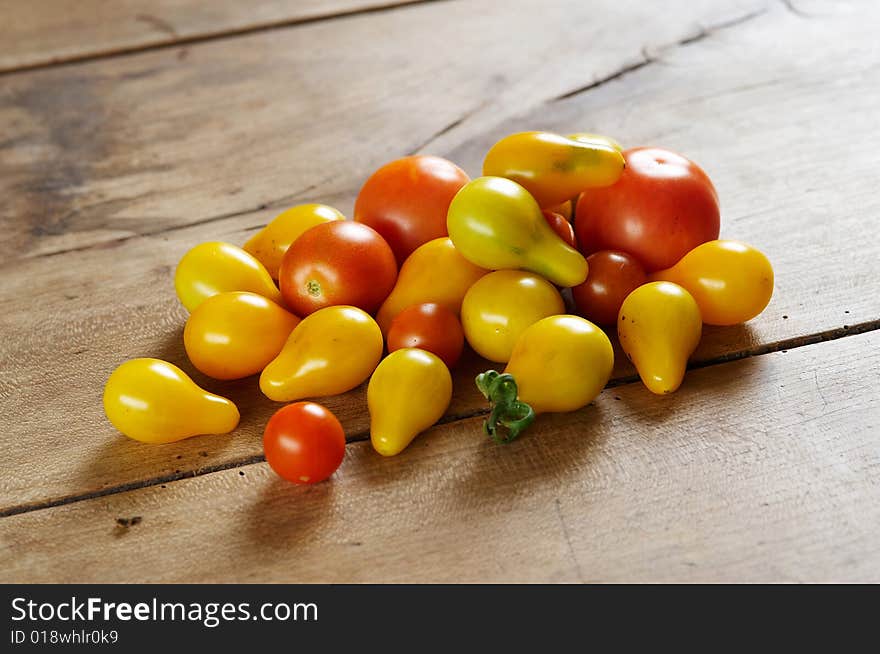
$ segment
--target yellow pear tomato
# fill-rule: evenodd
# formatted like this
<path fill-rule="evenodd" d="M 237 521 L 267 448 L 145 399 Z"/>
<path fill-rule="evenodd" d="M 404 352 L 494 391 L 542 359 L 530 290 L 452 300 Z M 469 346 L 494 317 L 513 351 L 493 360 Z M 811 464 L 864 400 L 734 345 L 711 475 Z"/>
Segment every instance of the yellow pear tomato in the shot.
<path fill-rule="evenodd" d="M 463 299 L 461 315 L 462 325 L 467 341 L 476 352 L 490 361 L 505 362 L 509 360 L 515 344 L 524 330 L 541 318 L 565 313 L 564 302 L 558 290 L 542 277 L 525 271 L 501 270 L 487 274 L 472 285 Z"/>
<path fill-rule="evenodd" d="M 452 396 L 452 380 L 448 368 L 437 356 L 424 350 L 413 348 L 404 348 L 390 353 L 377 367 L 370 380 L 367 393 L 368 404 L 371 420 L 371 443 L 377 452 L 385 456 L 393 456 L 405 449 L 418 434 L 432 426 L 441 418 L 448 407 Z"/>
<path fill-rule="evenodd" d="M 184 345 L 191 362 L 200 372 L 217 379 L 238 379 L 259 373 L 278 355 L 290 334 L 299 322 L 299 318 L 262 296 L 247 292 L 227 292 L 212 296 L 200 304 L 191 314 L 184 329 Z"/>
<path fill-rule="evenodd" d="M 278 356 L 267 365 L 260 376 L 260 389 L 270 400 L 288 402 L 307 398 L 334 395 L 353 389 L 367 379 L 380 361 L 383 349 L 383 339 L 381 331 L 371 316 L 358 308 L 350 306 L 331 306 L 319 310 L 306 317 L 294 328 Z"/>
<path fill-rule="evenodd" d="M 651 274 L 651 280 L 673 282 L 685 288 L 693 297 L 699 307 L 703 322 L 710 325 L 732 325 L 748 321 L 762 312 L 771 299 L 774 283 L 774 272 L 769 260 L 762 252 L 745 243 L 729 240 L 713 240 L 697 246 L 670 268 Z"/>
<path fill-rule="evenodd" d="M 273 279 L 278 279 L 281 262 L 288 248 L 300 235 L 312 227 L 327 222 L 345 220 L 345 216 L 334 208 L 326 205 L 313 203 L 294 206 L 286 210 L 277 216 L 262 229 L 250 237 L 242 248 L 263 264 Z"/>
<path fill-rule="evenodd" d="M 618 319 L 618 334 L 621 347 L 636 368 L 645 386 L 654 394 L 668 394 L 678 389 L 683 380 L 688 359 L 698 345 L 701 337 L 702 321 L 699 307 L 690 293 L 679 285 L 668 282 L 650 282 L 637 288 L 626 297 L 620 309 Z"/>
<path fill-rule="evenodd" d="M 112 425 L 129 438 L 147 443 L 169 443 L 202 434 L 225 434 L 236 428 L 240 418 L 238 409 L 230 400 L 203 390 L 185 373 L 173 364 L 154 358 L 137 358 L 123 363 L 111 374 L 105 386 L 103 400 L 105 413 Z"/>
<path fill-rule="evenodd" d="M 281 294 L 265 267 L 255 258 L 237 246 L 222 242 L 207 242 L 198 245 L 188 251 L 180 261 L 176 269 L 174 282 L 178 297 L 183 305 L 191 312 L 207 298 L 223 292 L 240 291 L 249 291 L 263 296 L 279 304 L 282 302 Z"/>

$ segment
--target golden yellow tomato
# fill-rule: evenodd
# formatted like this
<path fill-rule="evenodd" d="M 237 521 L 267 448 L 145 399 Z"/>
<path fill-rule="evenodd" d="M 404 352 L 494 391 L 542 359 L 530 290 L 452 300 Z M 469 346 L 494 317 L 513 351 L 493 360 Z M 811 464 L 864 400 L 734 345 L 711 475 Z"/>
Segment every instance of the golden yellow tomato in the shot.
<path fill-rule="evenodd" d="M 196 368 L 208 376 L 225 380 L 242 378 L 261 372 L 280 352 L 291 332 L 299 322 L 299 318 L 262 296 L 247 292 L 227 292 L 212 296 L 200 304 L 191 314 L 184 329 L 184 345 L 190 360 Z"/>
<path fill-rule="evenodd" d="M 618 323 L 618 334 L 621 347 L 635 366 L 645 386 L 654 394 L 668 394 L 678 389 L 683 380 L 688 359 L 699 344 L 702 328 L 702 322 L 699 308 L 693 297 L 681 286 L 668 282 L 650 282 L 639 287 L 630 293 L 624 301 L 619 312 Z"/>
<path fill-rule="evenodd" d="M 436 355 L 417 348 L 405 348 L 392 352 L 378 365 L 369 382 L 367 396 L 371 422 L 371 443 L 376 451 L 385 456 L 396 455 L 408 446 L 417 435 L 437 422 L 448 408 L 452 394 L 452 380 L 448 368 Z"/>
<path fill-rule="evenodd" d="M 713 240 L 697 246 L 670 268 L 653 273 L 651 280 L 674 282 L 690 292 L 699 307 L 703 322 L 712 325 L 732 325 L 747 321 L 761 313 L 770 301 L 773 292 L 774 280 L 773 268 L 764 254 L 748 244 L 729 240 Z"/>
<path fill-rule="evenodd" d="M 459 316 L 462 301 L 467 291 L 473 283 L 489 271 L 466 260 L 457 250 L 449 238 L 444 237 L 432 240 L 418 247 L 405 261 L 399 272 L 395 286 L 378 311 L 376 319 L 383 332 L 387 333 L 392 321 L 401 311 L 416 304 L 433 303 L 440 304 Z"/>
<path fill-rule="evenodd" d="M 480 177 L 466 184 L 454 198 L 448 212 L 447 225 L 450 238 L 461 255 L 477 266 L 494 270 L 505 269 L 521 269 L 536 273 L 561 287 L 568 287 L 580 284 L 586 279 L 588 268 L 585 258 L 576 250 L 565 243 L 547 222 L 534 198 L 521 186 L 515 182 L 501 177 Z"/>
<path fill-rule="evenodd" d="M 565 313 L 564 302 L 558 290 L 542 277 L 529 272 L 509 270 L 502 270 L 487 274 L 472 285 L 463 299 L 461 315 L 462 325 L 466 339 L 473 349 L 484 358 L 497 362 L 507 362 L 519 337 L 526 328 L 543 318 Z"/>
<path fill-rule="evenodd" d="M 279 304 L 282 302 L 280 292 L 264 266 L 255 258 L 237 246 L 222 242 L 207 242 L 198 245 L 188 251 L 180 261 L 175 272 L 175 286 L 178 297 L 183 305 L 191 312 L 207 298 L 223 292 L 240 291 L 249 291 L 263 296 Z"/>
<path fill-rule="evenodd" d="M 169 443 L 202 434 L 221 434 L 230 432 L 237 426 L 240 417 L 237 407 L 227 399 L 203 390 L 185 373 L 173 364 L 153 358 L 137 358 L 123 363 L 111 374 L 105 386 L 103 397 L 104 410 L 109 420 L 121 433 L 135 440 L 151 443 Z"/>
<path fill-rule="evenodd" d="M 262 229 L 250 237 L 242 248 L 262 263 L 274 280 L 278 279 L 281 262 L 288 248 L 300 235 L 312 227 L 327 222 L 345 220 L 344 215 L 332 207 L 314 203 L 295 206 L 286 210 L 277 216 Z"/>
<path fill-rule="evenodd" d="M 316 311 L 305 318 L 294 328 L 279 355 L 265 367 L 260 378 L 260 388 L 269 399 L 281 402 L 339 394 L 352 389 L 367 379 L 380 361 L 383 349 L 383 339 L 381 331 L 373 318 L 360 309 L 350 306 L 331 306 Z"/>

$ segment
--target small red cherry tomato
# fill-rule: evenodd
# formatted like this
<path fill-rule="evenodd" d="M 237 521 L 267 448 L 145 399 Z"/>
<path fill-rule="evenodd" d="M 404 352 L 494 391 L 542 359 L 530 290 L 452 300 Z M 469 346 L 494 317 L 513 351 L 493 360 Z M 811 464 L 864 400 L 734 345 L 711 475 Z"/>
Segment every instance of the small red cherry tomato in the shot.
<path fill-rule="evenodd" d="M 387 343 L 389 352 L 404 348 L 418 348 L 430 352 L 438 357 L 450 368 L 456 364 L 461 354 L 464 341 L 462 326 L 457 316 L 449 309 L 439 304 L 425 303 L 410 306 L 398 314 L 391 323 L 387 337 Z"/>
<path fill-rule="evenodd" d="M 577 248 L 574 229 L 571 224 L 562 214 L 546 209 L 542 211 L 546 221 L 553 229 L 567 244 L 573 248 Z"/>
<path fill-rule="evenodd" d="M 345 435 L 341 424 L 333 413 L 321 405 L 311 402 L 299 402 L 282 407 L 269 420 L 265 428 L 263 442 L 266 460 L 274 471 L 284 479 L 299 484 L 310 484 L 322 481 L 330 476 L 341 464 L 345 451 Z"/>
<path fill-rule="evenodd" d="M 628 294 L 648 281 L 646 272 L 637 259 L 623 252 L 603 250 L 586 257 L 589 267 L 588 277 L 585 282 L 572 288 L 573 299 L 580 315 L 599 325 L 609 325 L 616 324 L 620 307 Z"/>

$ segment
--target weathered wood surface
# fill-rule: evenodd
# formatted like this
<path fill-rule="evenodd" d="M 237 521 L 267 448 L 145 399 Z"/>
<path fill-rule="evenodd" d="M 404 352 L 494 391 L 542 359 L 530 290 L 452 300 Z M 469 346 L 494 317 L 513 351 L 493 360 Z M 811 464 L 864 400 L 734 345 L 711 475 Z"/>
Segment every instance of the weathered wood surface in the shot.
<path fill-rule="evenodd" d="M 875 332 L 696 370 L 677 394 L 658 400 L 636 383 L 605 391 L 592 407 L 572 414 L 541 417 L 542 428 L 505 447 L 491 444 L 481 435 L 477 418 L 434 427 L 397 458 L 383 459 L 365 441 L 349 445 L 346 460 L 332 482 L 305 489 L 282 482 L 263 463 L 6 518 L 0 521 L 0 580 L 5 581 L 533 581 L 817 581 L 880 580 L 880 445 L 877 428 L 880 417 L 880 334 Z M 141 519 L 126 528 L 116 520 Z"/>
<path fill-rule="evenodd" d="M 180 341 L 185 314 L 172 295 L 171 276 L 176 261 L 193 243 L 217 238 L 240 242 L 278 209 L 267 209 L 222 219 L 213 214 L 238 196 L 219 197 L 216 184 L 235 180 L 256 193 L 249 201 L 267 203 L 289 169 L 332 172 L 340 177 L 321 181 L 300 199 L 332 200 L 347 210 L 368 169 L 423 143 L 455 112 L 461 118 L 475 100 L 488 102 L 426 148 L 453 157 L 477 174 L 483 151 L 504 132 L 535 127 L 601 129 L 632 143 L 655 142 L 689 153 L 711 172 L 724 204 L 724 234 L 753 242 L 767 251 L 777 268 L 777 293 L 766 313 L 745 327 L 708 330 L 696 360 L 711 361 L 782 348 L 876 326 L 878 318 L 877 239 L 864 239 L 862 225 L 878 214 L 880 202 L 865 178 L 873 174 L 877 142 L 870 80 L 880 75 L 870 22 L 864 14 L 834 9 L 820 19 L 807 20 L 775 4 L 759 15 L 751 4 L 741 16 L 755 16 L 679 47 L 644 53 L 659 60 L 596 88 L 553 102 L 546 94 L 570 92 L 586 71 L 561 65 L 554 48 L 546 65 L 560 68 L 558 77 L 491 43 L 479 63 L 431 73 L 440 81 L 435 92 L 413 91 L 428 58 L 418 50 L 413 68 L 390 70 L 381 95 L 361 80 L 354 91 L 344 88 L 352 78 L 331 62 L 323 87 L 359 110 L 361 139 L 344 131 L 351 123 L 337 106 L 310 115 L 316 132 L 306 129 L 309 98 L 258 115 L 267 124 L 253 132 L 246 103 L 262 88 L 287 94 L 274 75 L 278 60 L 265 64 L 251 50 L 277 57 L 278 35 L 289 32 L 302 39 L 335 38 L 351 63 L 348 39 L 378 29 L 401 31 L 401 41 L 387 44 L 385 63 L 404 56 L 412 43 L 448 28 L 434 11 L 459 11 L 455 2 L 336 20 L 331 31 L 319 23 L 235 39 L 236 53 L 212 43 L 194 45 L 185 65 L 153 53 L 13 76 L 0 92 L 7 99 L 35 93 L 45 101 L 74 69 L 75 86 L 103 104 L 109 94 L 140 116 L 122 115 L 110 126 L 148 147 L 149 136 L 159 137 L 170 166 L 156 169 L 136 160 L 140 150 L 83 151 L 90 105 L 76 92 L 66 115 L 43 114 L 31 136 L 39 143 L 76 131 L 70 151 L 8 143 L 0 147 L 0 166 L 5 166 L 10 230 L 4 243 L 11 250 L 3 266 L 0 396 L 8 407 L 0 440 L 6 468 L 0 482 L 0 511 L 9 512 L 250 461 L 261 454 L 260 431 L 274 406 L 260 397 L 252 380 L 222 385 L 193 375 L 212 390 L 228 394 L 242 407 L 243 426 L 232 436 L 195 439 L 157 449 L 118 436 L 103 418 L 100 397 L 105 378 L 120 361 L 136 356 L 159 356 L 188 367 Z M 636 45 L 647 38 L 635 20 L 611 48 L 594 21 L 581 20 L 596 38 L 572 40 L 568 58 L 580 56 L 590 80 L 643 55 Z M 664 14 L 661 43 L 683 38 L 711 13 L 707 5 L 685 10 L 683 3 L 675 24 L 671 11 Z M 328 402 L 354 436 L 367 429 L 362 390 Z M 477 364 L 461 372 L 451 415 L 467 414 L 482 405 L 469 380 Z M 31 188 L 43 170 L 49 181 L 65 164 L 89 173 L 71 188 Z M 120 156 L 136 167 L 129 181 L 147 201 L 165 203 L 152 215 L 138 199 L 125 200 L 127 183 L 118 180 Z M 111 193 L 114 203 L 76 211 L 52 229 L 52 217 L 96 193 Z M 213 103 L 227 96 L 226 111 L 244 122 L 239 138 L 219 126 L 202 127 L 223 113 Z M 448 64 L 452 50 L 486 45 L 470 32 L 433 53 Z M 118 82 L 133 71 L 148 69 L 162 60 L 164 83 L 154 87 L 149 75 Z M 477 85 L 502 71 L 506 79 L 497 97 L 478 92 Z M 176 113 L 151 115 L 136 103 L 150 94 Z M 624 4 L 620 10 L 606 9 L 605 28 L 638 10 Z M 476 21 L 487 27 L 501 5 L 487 5 Z M 848 138 L 827 138 L 831 124 L 847 125 Z M 513 18 L 511 34 L 526 34 L 526 25 Z M 298 144 L 291 143 L 283 126 L 295 124 Z M 499 60 L 505 52 L 514 58 L 503 71 Z M 465 91 L 450 94 L 455 75 Z M 4 103 L 0 115 L 25 105 Z M 232 60 L 239 56 L 251 61 L 248 68 Z M 203 79 L 195 94 L 186 84 Z M 633 372 L 620 364 L 617 377 Z M 402 117 L 394 103 L 413 113 Z M 69 246 L 82 249 L 51 255 Z"/>
<path fill-rule="evenodd" d="M 46 0 L 28 3 L 17 0 L 0 0 L 0 72 L 120 54 L 166 45 L 181 45 L 176 56 L 184 58 L 187 54 L 183 46 L 191 42 L 273 28 L 314 20 L 429 0 L 250 0 L 246 2 L 190 0 Z"/>

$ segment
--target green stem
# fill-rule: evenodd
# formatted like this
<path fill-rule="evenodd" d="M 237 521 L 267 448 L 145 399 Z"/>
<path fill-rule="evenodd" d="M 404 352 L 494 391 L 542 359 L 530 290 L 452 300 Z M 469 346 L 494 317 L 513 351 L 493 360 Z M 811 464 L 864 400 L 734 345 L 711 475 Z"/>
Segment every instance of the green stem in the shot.
<path fill-rule="evenodd" d="M 477 376 L 475 381 L 478 388 L 490 403 L 491 411 L 489 416 L 484 422 L 484 432 L 498 443 L 508 443 L 514 440 L 526 429 L 531 425 L 535 418 L 535 414 L 531 406 L 517 399 L 518 393 L 517 385 L 513 376 L 507 373 L 499 373 L 494 370 L 489 370 Z"/>

